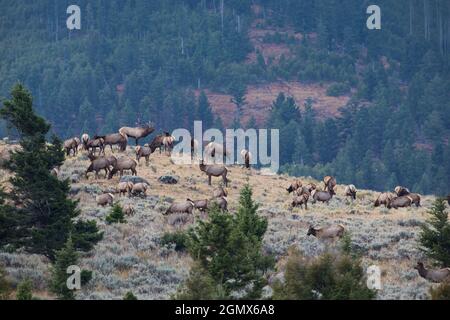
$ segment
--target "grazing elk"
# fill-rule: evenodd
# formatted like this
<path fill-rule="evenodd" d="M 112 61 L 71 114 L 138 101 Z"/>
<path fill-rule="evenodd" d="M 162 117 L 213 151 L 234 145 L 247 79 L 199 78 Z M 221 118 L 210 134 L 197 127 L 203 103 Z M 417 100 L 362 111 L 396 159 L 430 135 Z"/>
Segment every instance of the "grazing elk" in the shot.
<path fill-rule="evenodd" d="M 285 189 L 289 192 L 287 193 L 290 193 L 297 190 L 298 189 L 302 187 L 302 182 L 300 180 L 296 180 L 294 181 L 293 181 L 289 187 Z"/>
<path fill-rule="evenodd" d="M 388 205 L 393 198 L 394 200 L 395 195 L 393 193 L 387 192 L 385 193 L 381 193 L 377 198 L 374 203 L 374 206 L 377 207 L 381 205 L 385 205 L 385 207 L 388 207 Z"/>
<path fill-rule="evenodd" d="M 200 200 L 192 200 L 188 198 L 189 199 L 185 199 L 189 202 L 192 202 L 194 204 L 194 208 L 200 210 L 198 211 L 205 212 L 208 208 L 208 199 Z"/>
<path fill-rule="evenodd" d="M 81 141 L 83 148 L 83 150 L 87 151 L 88 150 L 87 145 L 88 141 L 90 140 L 90 136 L 86 133 L 84 133 L 81 137 Z"/>
<path fill-rule="evenodd" d="M 403 196 L 410 194 L 410 192 L 408 188 L 400 186 L 396 186 L 394 190 L 394 192 L 398 197 Z"/>
<path fill-rule="evenodd" d="M 387 207 L 389 209 L 393 208 L 395 209 L 403 207 L 408 207 L 412 205 L 413 201 L 413 200 L 410 196 L 406 195 L 408 196 L 402 196 L 393 198 L 393 199 L 388 202 Z"/>
<path fill-rule="evenodd" d="M 88 177 L 88 173 L 93 172 L 95 172 L 95 178 L 98 179 L 98 175 L 99 171 L 104 170 L 105 170 L 105 179 L 108 174 L 110 170 L 110 162 L 107 158 L 103 157 L 98 157 L 100 158 L 92 158 L 91 163 L 87 169 L 85 173 L 86 180 Z"/>
<path fill-rule="evenodd" d="M 108 179 L 112 179 L 113 176 L 118 172 L 120 173 L 120 177 L 124 176 L 123 175 L 123 171 L 126 170 L 131 170 L 132 174 L 136 176 L 137 174 L 136 168 L 138 164 L 136 160 L 126 157 L 117 160 L 116 164 L 114 165 L 112 169 L 109 173 Z"/>
<path fill-rule="evenodd" d="M 133 188 L 133 183 L 131 182 L 120 182 L 117 187 L 117 191 L 121 197 L 122 193 L 124 197 L 127 193 L 129 197 Z"/>
<path fill-rule="evenodd" d="M 114 197 L 114 195 L 110 193 L 106 193 L 101 195 L 100 195 L 96 197 L 96 201 L 98 205 L 103 206 L 109 205 L 113 205 Z"/>
<path fill-rule="evenodd" d="M 311 192 L 312 199 L 313 197 L 312 203 L 316 203 L 317 201 L 322 202 L 326 202 L 327 204 L 327 206 L 335 193 L 333 188 L 331 188 L 330 191 L 321 191 L 313 190 L 312 194 Z"/>
<path fill-rule="evenodd" d="M 334 190 L 334 189 L 336 185 L 336 179 L 332 176 L 326 176 L 323 178 L 324 186 L 324 191 L 329 191 Z"/>
<path fill-rule="evenodd" d="M 119 129 L 119 133 L 128 137 L 135 138 L 135 143 L 137 147 L 139 139 L 147 137 L 150 134 L 155 130 L 152 124 L 149 123 L 142 127 L 123 127 Z"/>
<path fill-rule="evenodd" d="M 127 204 L 123 207 L 123 211 L 126 216 L 133 216 L 135 213 L 135 209 L 131 204 Z"/>
<path fill-rule="evenodd" d="M 69 157 L 72 150 L 73 152 L 73 156 L 77 155 L 78 151 L 79 139 L 77 138 L 70 138 L 72 139 L 65 140 L 63 144 L 64 149 L 65 149 L 67 157 L 68 155 Z"/>
<path fill-rule="evenodd" d="M 152 151 L 149 145 L 147 144 L 146 143 L 143 147 L 139 146 L 137 146 L 135 150 L 136 154 L 136 159 L 140 164 L 140 158 L 143 157 L 145 158 L 146 164 L 147 166 L 149 163 L 149 158 L 152 153 Z"/>
<path fill-rule="evenodd" d="M 344 192 L 346 197 L 349 197 L 353 200 L 351 201 L 356 200 L 356 194 L 357 192 L 356 188 L 352 183 L 351 185 L 347 185 Z"/>
<path fill-rule="evenodd" d="M 120 151 L 125 151 L 127 146 L 128 140 L 127 136 L 123 134 L 119 133 L 115 133 L 111 134 L 102 136 L 95 136 L 94 139 L 103 139 L 104 148 L 105 147 L 109 145 L 112 153 L 113 151 L 114 153 L 112 146 L 114 145 L 118 145 Z"/>
<path fill-rule="evenodd" d="M 135 196 L 139 195 L 145 197 L 147 196 L 146 192 L 148 188 L 148 187 L 147 183 L 137 183 L 133 185 L 131 192 L 131 194 Z"/>
<path fill-rule="evenodd" d="M 241 156 L 243 161 L 244 161 L 244 164 L 247 169 L 250 169 L 250 164 L 252 160 L 252 153 L 249 151 L 245 149 L 243 149 L 240 153 Z"/>
<path fill-rule="evenodd" d="M 172 213 L 185 213 L 192 214 L 194 209 L 194 203 L 191 201 L 186 200 L 188 201 L 181 203 L 174 203 L 168 208 L 164 214 L 165 215 Z"/>
<path fill-rule="evenodd" d="M 312 235 L 319 239 L 323 239 L 324 240 L 340 238 L 344 235 L 345 229 L 344 225 L 339 224 L 338 225 L 334 225 L 327 227 L 315 228 L 311 226 L 310 226 L 308 230 L 307 235 L 308 236 Z"/>
<path fill-rule="evenodd" d="M 208 185 L 211 185 L 211 178 L 212 176 L 217 177 L 222 176 L 222 180 L 226 188 L 228 185 L 227 172 L 228 172 L 227 168 L 223 165 L 215 165 L 217 164 L 208 165 L 204 164 L 203 160 L 201 160 L 199 164 L 199 167 L 201 171 L 205 172 L 205 173 L 208 177 Z"/>
<path fill-rule="evenodd" d="M 435 269 L 435 270 L 425 268 L 423 263 L 422 262 L 418 262 L 414 269 L 418 270 L 419 275 L 424 278 L 428 280 L 433 282 L 438 283 L 448 280 L 450 280 L 450 268 Z"/>

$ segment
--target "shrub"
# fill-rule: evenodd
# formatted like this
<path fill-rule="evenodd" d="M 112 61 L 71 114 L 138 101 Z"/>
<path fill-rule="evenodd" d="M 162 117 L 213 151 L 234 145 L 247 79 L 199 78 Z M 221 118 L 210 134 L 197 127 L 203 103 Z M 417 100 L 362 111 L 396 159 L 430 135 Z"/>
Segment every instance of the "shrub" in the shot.
<path fill-rule="evenodd" d="M 126 222 L 123 210 L 119 203 L 115 203 L 110 212 L 106 217 L 106 221 L 108 224 L 119 223 L 126 223 Z"/>
<path fill-rule="evenodd" d="M 136 296 L 130 291 L 128 291 L 123 298 L 123 300 L 138 300 Z"/>
<path fill-rule="evenodd" d="M 31 300 L 33 299 L 32 292 L 32 284 L 30 279 L 26 279 L 19 284 L 18 287 L 16 295 L 16 299 L 19 300 Z"/>
<path fill-rule="evenodd" d="M 162 246 L 175 245 L 175 250 L 178 251 L 183 251 L 185 250 L 187 246 L 188 236 L 186 232 L 180 231 L 176 231 L 178 232 L 170 233 L 165 233 L 161 238 L 160 243 Z"/>
<path fill-rule="evenodd" d="M 428 214 L 432 216 L 423 224 L 419 240 L 421 245 L 421 250 L 430 258 L 438 262 L 439 266 L 446 267 L 450 265 L 450 224 L 448 220 L 448 214 L 445 210 L 445 200 L 441 198 L 437 198 Z"/>

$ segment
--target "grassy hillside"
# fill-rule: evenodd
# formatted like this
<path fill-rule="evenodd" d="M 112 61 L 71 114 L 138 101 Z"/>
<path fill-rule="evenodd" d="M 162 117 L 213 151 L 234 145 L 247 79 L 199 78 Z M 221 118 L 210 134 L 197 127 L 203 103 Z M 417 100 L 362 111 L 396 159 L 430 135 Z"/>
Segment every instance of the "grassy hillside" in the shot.
<path fill-rule="evenodd" d="M 151 158 L 149 167 L 142 161 L 138 168 L 138 175 L 150 183 L 147 199 L 114 196 L 122 204 L 133 204 L 137 213 L 128 219 L 128 223 L 120 225 L 107 225 L 104 220 L 110 208 L 97 207 L 95 196 L 104 192 L 114 192 L 119 178 L 97 180 L 91 175 L 88 180 L 83 177 L 89 161 L 84 153 L 68 158 L 61 169 L 60 178 L 82 178 L 79 182 L 72 184 L 72 197 L 80 200 L 79 205 L 83 217 L 94 219 L 105 233 L 104 238 L 89 255 L 83 256 L 82 267 L 93 271 L 93 279 L 77 296 L 81 299 L 121 299 L 127 291 L 131 291 L 140 299 L 167 299 L 187 276 L 191 261 L 187 254 L 161 245 L 160 240 L 164 233 L 187 229 L 197 219 L 207 219 L 205 215 L 197 213 L 193 216 L 182 214 L 163 216 L 162 212 L 174 201 L 209 198 L 214 187 L 220 182 L 213 178 L 213 187 L 208 187 L 206 178 L 196 165 L 175 166 L 168 156 L 156 152 Z M 254 190 L 254 199 L 261 204 L 259 213 L 269 219 L 269 226 L 264 241 L 264 250 L 275 255 L 278 262 L 278 271 L 270 277 L 282 277 L 284 259 L 290 246 L 297 246 L 306 256 L 315 256 L 324 251 L 326 244 L 313 237 L 305 236 L 310 223 L 317 226 L 341 223 L 351 232 L 353 244 L 363 255 L 364 267 L 374 264 L 381 267 L 383 288 L 378 294 L 378 299 L 424 299 L 431 284 L 421 278 L 413 268 L 418 259 L 424 259 L 417 247 L 417 239 L 420 223 L 427 219 L 427 211 L 435 197 L 423 196 L 422 207 L 395 209 L 373 208 L 373 202 L 378 193 L 368 190 L 359 190 L 356 202 L 350 203 L 343 195 L 344 185 L 338 185 L 337 194 L 329 204 L 311 204 L 308 210 L 288 208 L 291 198 L 285 189 L 293 178 L 286 175 L 263 175 L 258 169 L 249 171 L 236 165 L 230 167 L 229 208 L 232 213 L 237 204 L 240 189 L 247 181 Z M 44 288 L 48 277 L 48 262 L 40 256 L 1 252 L 0 263 L 4 264 L 14 283 L 18 283 L 22 279 L 30 277 L 40 296 L 44 298 L 50 297 Z M 165 185 L 157 181 L 159 177 L 167 174 L 180 176 L 180 182 L 175 185 Z M 304 182 L 319 182 L 307 177 L 301 177 Z M 128 147 L 127 156 L 134 157 L 133 150 Z"/>

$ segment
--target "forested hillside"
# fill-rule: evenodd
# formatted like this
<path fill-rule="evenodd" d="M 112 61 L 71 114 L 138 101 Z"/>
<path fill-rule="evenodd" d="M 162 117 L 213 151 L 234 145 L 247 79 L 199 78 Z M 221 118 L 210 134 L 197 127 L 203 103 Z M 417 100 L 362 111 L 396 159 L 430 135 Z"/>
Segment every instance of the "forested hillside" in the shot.
<path fill-rule="evenodd" d="M 153 121 L 159 131 L 192 126 L 194 118 L 204 120 L 204 127 L 213 126 L 223 128 L 222 120 L 212 110 L 203 89 L 231 95 L 237 106 L 233 126 L 253 127 L 256 121 L 239 123 L 240 115 L 246 107 L 245 95 L 248 86 L 286 81 L 325 85 L 329 96 L 350 96 L 349 101 L 335 118 L 324 119 L 316 115 L 314 98 L 296 102 L 287 92 L 281 93 L 274 102 L 266 123 L 258 126 L 280 128 L 280 157 L 284 170 L 292 174 L 320 177 L 331 173 L 342 183 L 352 183 L 362 188 L 380 190 L 391 189 L 399 183 L 417 192 L 443 194 L 450 192 L 450 3 L 445 0 L 378 0 L 374 3 L 363 0 L 201 0 L 179 1 L 113 0 L 76 1 L 82 12 L 82 30 L 69 31 L 66 27 L 66 8 L 74 1 L 56 0 L 0 0 L 0 96 L 7 97 L 14 82 L 21 81 L 32 91 L 35 106 L 41 115 L 50 121 L 56 133 L 64 138 L 85 133 L 107 133 L 115 131 L 122 125 Z M 275 59 L 255 47 L 249 35 L 255 27 L 274 31 L 262 37 L 262 46 L 283 46 L 282 54 Z M 366 9 L 371 4 L 379 5 L 382 12 L 382 30 L 368 30 Z M 14 134 L 2 126 L 1 135 Z"/>

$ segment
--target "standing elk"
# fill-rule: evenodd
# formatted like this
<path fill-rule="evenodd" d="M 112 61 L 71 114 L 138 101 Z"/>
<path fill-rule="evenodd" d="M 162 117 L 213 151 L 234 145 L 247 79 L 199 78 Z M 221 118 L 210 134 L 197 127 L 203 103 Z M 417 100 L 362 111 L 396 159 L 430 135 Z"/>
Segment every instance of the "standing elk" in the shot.
<path fill-rule="evenodd" d="M 140 164 L 140 158 L 143 157 L 145 158 L 146 164 L 147 166 L 149 163 L 149 158 L 152 153 L 152 150 L 148 144 L 145 144 L 143 147 L 139 146 L 137 146 L 135 150 L 136 154 L 136 159 Z"/>
<path fill-rule="evenodd" d="M 222 180 L 226 188 L 228 185 L 227 172 L 228 172 L 227 168 L 223 165 L 215 165 L 217 164 L 210 165 L 205 165 L 202 159 L 199 164 L 199 167 L 201 171 L 205 172 L 205 173 L 208 177 L 208 185 L 211 185 L 211 178 L 212 176 L 217 177 L 222 176 Z"/>
<path fill-rule="evenodd" d="M 90 140 L 90 136 L 86 133 L 84 133 L 81 137 L 81 141 L 83 148 L 83 150 L 87 151 L 88 150 L 87 145 L 88 141 Z"/>
<path fill-rule="evenodd" d="M 245 168 L 250 169 L 250 164 L 252 160 L 252 153 L 249 151 L 245 149 L 243 149 L 240 153 L 241 156 L 243 161 L 244 161 Z"/>
<path fill-rule="evenodd" d="M 144 197 L 145 197 L 148 195 L 146 194 L 148 187 L 147 183 L 137 183 L 133 185 L 131 192 L 131 194 L 135 196 L 140 195 Z"/>
<path fill-rule="evenodd" d="M 327 206 L 335 193 L 333 188 L 331 188 L 330 191 L 321 191 L 313 190 L 312 194 L 311 192 L 312 199 L 313 197 L 312 203 L 316 203 L 317 201 L 322 202 L 326 202 L 327 204 Z"/>
<path fill-rule="evenodd" d="M 385 193 L 381 193 L 377 198 L 374 203 L 374 206 L 377 207 L 381 205 L 385 205 L 385 207 L 387 207 L 391 200 L 395 198 L 395 196 L 393 193 L 387 192 Z"/>
<path fill-rule="evenodd" d="M 191 201 L 187 200 L 186 202 L 180 203 L 175 203 L 170 206 L 166 211 L 164 214 L 165 215 L 172 213 L 185 213 L 192 214 L 194 209 L 194 203 Z"/>
<path fill-rule="evenodd" d="M 105 147 L 109 145 L 112 153 L 113 151 L 114 153 L 112 146 L 114 145 L 118 145 L 120 151 L 125 151 L 127 146 L 128 139 L 126 135 L 119 133 L 115 133 L 111 134 L 102 136 L 95 136 L 94 139 L 103 139 L 104 148 Z"/>
<path fill-rule="evenodd" d="M 98 147 L 99 149 L 99 154 L 105 154 L 104 147 L 104 140 L 103 138 L 100 138 L 96 139 L 92 139 L 90 140 L 86 143 L 86 147 L 88 151 L 92 151 L 95 156 L 95 154 Z"/>
<path fill-rule="evenodd" d="M 68 155 L 69 157 L 72 150 L 73 152 L 73 156 L 77 155 L 78 151 L 79 139 L 77 138 L 70 138 L 72 139 L 65 140 L 63 144 L 64 149 L 65 149 L 67 157 Z"/>
<path fill-rule="evenodd" d="M 302 182 L 300 180 L 296 180 L 294 181 L 293 181 L 289 187 L 285 189 L 289 192 L 287 193 L 291 193 L 302 187 Z"/>
<path fill-rule="evenodd" d="M 126 170 L 131 170 L 132 174 L 136 176 L 137 174 L 136 168 L 138 164 L 138 163 L 135 159 L 127 158 L 129 157 L 125 157 L 117 160 L 116 164 L 114 165 L 112 169 L 109 173 L 108 179 L 112 179 L 113 176 L 118 172 L 120 173 L 120 177 L 124 176 L 123 175 L 123 171 Z"/>
<path fill-rule="evenodd" d="M 103 206 L 109 205 L 113 205 L 114 197 L 111 193 L 107 193 L 100 195 L 96 197 L 96 201 L 98 205 Z"/>
<path fill-rule="evenodd" d="M 324 191 L 329 191 L 334 190 L 334 189 L 336 185 L 336 179 L 332 176 L 326 176 L 323 178 L 324 186 Z"/>
<path fill-rule="evenodd" d="M 309 228 L 307 234 L 307 236 L 312 235 L 319 239 L 324 239 L 324 240 L 340 238 L 344 235 L 345 229 L 344 225 L 339 224 L 338 225 L 334 225 L 327 227 L 315 228 L 311 226 Z"/>
<path fill-rule="evenodd" d="M 138 143 L 139 139 L 147 137 L 150 134 L 155 130 L 152 124 L 150 123 L 149 123 L 142 127 L 123 127 L 119 129 L 119 133 L 128 137 L 134 138 L 137 147 Z"/>
<path fill-rule="evenodd" d="M 345 186 L 345 190 L 344 192 L 346 197 L 349 197 L 353 200 L 351 201 L 356 200 L 356 195 L 357 191 L 355 186 L 352 184 Z"/>
<path fill-rule="evenodd" d="M 217 162 L 214 160 L 218 159 L 222 160 L 219 162 L 223 162 L 223 156 L 227 157 L 229 156 L 229 152 L 222 146 L 224 145 L 214 142 L 210 142 L 205 146 L 204 151 L 205 158 L 207 163 L 213 163 Z"/>
<path fill-rule="evenodd" d="M 85 173 L 86 180 L 88 177 L 88 173 L 93 172 L 95 172 L 95 178 L 98 179 L 98 175 L 99 171 L 104 170 L 105 170 L 105 179 L 110 169 L 110 164 L 111 166 L 110 160 L 104 157 L 95 158 L 95 156 L 93 156 L 89 159 L 91 159 L 91 163 L 87 169 Z"/>
<path fill-rule="evenodd" d="M 310 194 L 308 193 L 303 193 L 300 195 L 294 196 L 293 200 L 291 204 L 292 208 L 297 207 L 295 206 L 300 206 L 300 208 L 304 208 L 302 206 L 304 205 L 306 211 L 307 209 L 307 204 Z"/>
<path fill-rule="evenodd" d="M 122 193 L 124 197 L 127 193 L 130 197 L 133 186 L 133 183 L 131 182 L 120 182 L 117 187 L 117 191 L 121 197 Z"/>

